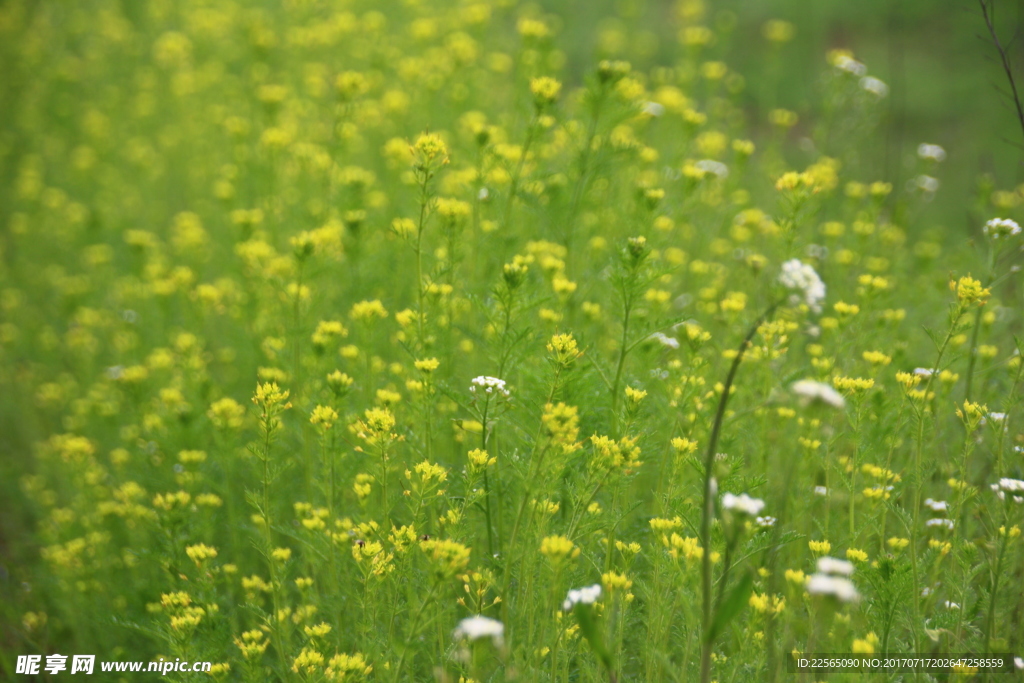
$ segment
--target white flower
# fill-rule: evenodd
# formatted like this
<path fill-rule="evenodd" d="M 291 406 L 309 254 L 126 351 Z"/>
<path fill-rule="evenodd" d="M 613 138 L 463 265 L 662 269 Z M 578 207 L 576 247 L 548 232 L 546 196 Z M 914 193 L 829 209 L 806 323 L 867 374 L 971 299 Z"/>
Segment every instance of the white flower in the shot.
<path fill-rule="evenodd" d="M 825 556 L 817 559 L 817 572 L 820 574 L 851 576 L 854 571 L 854 565 L 848 561 Z"/>
<path fill-rule="evenodd" d="M 947 601 L 945 601 L 945 607 L 948 609 L 954 609 L 958 610 L 960 609 L 960 605 L 958 603 Z"/>
<path fill-rule="evenodd" d="M 489 197 L 489 191 L 487 187 L 481 187 L 478 191 L 478 200 L 482 201 L 486 201 Z"/>
<path fill-rule="evenodd" d="M 678 349 L 680 346 L 678 339 L 670 337 L 659 331 L 650 335 L 649 339 L 655 340 L 661 343 L 663 346 L 674 349 Z"/>
<path fill-rule="evenodd" d="M 497 393 L 507 398 L 511 394 L 506 388 L 506 382 L 498 378 L 486 376 L 478 376 L 471 380 L 470 392 L 475 393 L 478 387 L 484 389 L 484 392 L 488 394 Z"/>
<path fill-rule="evenodd" d="M 844 55 L 838 58 L 835 62 L 836 68 L 859 77 L 864 76 L 867 72 L 867 67 L 863 63 Z"/>
<path fill-rule="evenodd" d="M 779 280 L 785 287 L 799 291 L 808 307 L 816 313 L 821 313 L 821 303 L 824 299 L 826 294 L 826 287 L 812 266 L 804 263 L 798 259 L 792 259 L 782 264 Z"/>
<path fill-rule="evenodd" d="M 724 163 L 718 161 L 707 159 L 706 159 L 695 162 L 695 167 L 707 173 L 711 173 L 721 178 L 727 177 L 729 173 L 728 168 Z"/>
<path fill-rule="evenodd" d="M 944 501 L 937 501 L 928 497 L 924 503 L 931 511 L 936 512 L 944 512 L 948 510 L 948 503 Z"/>
<path fill-rule="evenodd" d="M 602 591 L 600 584 L 595 584 L 591 586 L 578 589 L 571 589 L 568 593 L 566 600 L 563 603 L 563 611 L 569 611 L 577 604 L 593 604 L 600 596 Z"/>
<path fill-rule="evenodd" d="M 864 76 L 859 83 L 861 88 L 870 93 L 880 98 L 883 98 L 887 96 L 889 90 L 887 85 L 879 79 L 869 76 Z"/>
<path fill-rule="evenodd" d="M 828 489 L 824 486 L 814 486 L 814 493 L 815 495 L 824 497 L 828 495 Z"/>
<path fill-rule="evenodd" d="M 930 377 L 935 373 L 935 369 L 923 368 L 919 367 L 914 369 L 913 374 L 924 377 Z"/>
<path fill-rule="evenodd" d="M 993 239 L 997 239 L 1008 236 L 1015 236 L 1021 233 L 1021 227 L 1017 222 L 1011 219 L 1001 218 L 993 218 L 986 223 L 983 229 L 984 234 Z"/>
<path fill-rule="evenodd" d="M 925 143 L 921 143 L 917 149 L 917 153 L 920 159 L 941 162 L 945 160 L 946 154 L 945 149 L 938 145 Z"/>
<path fill-rule="evenodd" d="M 916 177 L 913 181 L 914 185 L 919 189 L 930 194 L 937 192 L 940 186 L 940 181 L 932 176 L 923 174 Z"/>
<path fill-rule="evenodd" d="M 738 496 L 728 492 L 723 494 L 722 499 L 722 508 L 751 516 L 755 516 L 761 511 L 765 505 L 763 500 L 752 498 L 745 493 Z"/>
<path fill-rule="evenodd" d="M 665 107 L 659 103 L 651 101 L 644 103 L 642 110 L 644 113 L 654 117 L 661 117 L 665 112 Z"/>
<path fill-rule="evenodd" d="M 803 403 L 808 404 L 816 401 L 820 401 L 832 407 L 842 409 L 845 405 L 845 399 L 832 387 L 827 384 L 805 379 L 796 382 L 791 385 L 791 388 L 794 393 L 801 397 Z"/>
<path fill-rule="evenodd" d="M 860 596 L 852 582 L 846 578 L 816 573 L 809 578 L 806 587 L 808 592 L 813 595 L 833 596 L 843 602 L 855 602 L 859 600 Z"/>
<path fill-rule="evenodd" d="M 757 525 L 763 528 L 768 528 L 774 526 L 777 520 L 773 517 L 769 516 L 760 517 L 760 516 L 755 519 Z"/>
<path fill-rule="evenodd" d="M 473 641 L 482 638 L 491 638 L 495 645 L 501 645 L 503 640 L 504 626 L 502 622 L 481 615 L 477 615 L 461 620 L 453 633 L 453 638 L 457 640 L 462 639 Z"/>
<path fill-rule="evenodd" d="M 998 484 L 999 488 L 1005 491 L 1013 493 L 1014 492 L 1024 492 L 1024 481 L 1010 478 L 1001 478 Z"/>
<path fill-rule="evenodd" d="M 954 526 L 953 520 L 944 518 L 934 518 L 926 521 L 926 527 L 934 527 L 932 528 L 942 527 L 947 529 L 952 530 Z"/>

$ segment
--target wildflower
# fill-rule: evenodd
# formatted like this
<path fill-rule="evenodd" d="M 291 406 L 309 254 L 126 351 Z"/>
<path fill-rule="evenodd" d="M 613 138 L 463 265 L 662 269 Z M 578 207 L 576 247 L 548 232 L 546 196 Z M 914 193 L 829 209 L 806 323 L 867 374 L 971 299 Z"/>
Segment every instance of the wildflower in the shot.
<path fill-rule="evenodd" d="M 775 525 L 776 521 L 776 518 L 769 516 L 759 516 L 754 520 L 758 527 L 763 528 L 769 528 Z"/>
<path fill-rule="evenodd" d="M 835 54 L 830 54 L 829 59 L 833 66 L 840 70 L 858 77 L 866 75 L 867 71 L 867 67 L 862 63 L 853 58 L 850 54 L 844 51 L 835 51 Z"/>
<path fill-rule="evenodd" d="M 888 546 L 895 551 L 899 551 L 904 549 L 910 544 L 910 540 L 906 538 L 894 537 L 890 537 L 887 541 Z"/>
<path fill-rule="evenodd" d="M 552 443 L 562 447 L 563 453 L 568 454 L 577 450 L 581 447 L 577 440 L 579 429 L 579 423 L 578 408 L 574 406 L 569 406 L 563 403 L 553 404 L 547 403 L 545 407 L 541 419 L 545 434 Z"/>
<path fill-rule="evenodd" d="M 568 592 L 567 597 L 564 601 L 562 606 L 564 611 L 569 611 L 575 606 L 579 604 L 586 605 L 592 605 L 601 595 L 602 589 L 600 584 L 595 584 L 591 586 L 578 589 L 572 589 Z"/>
<path fill-rule="evenodd" d="M 808 542 L 808 546 L 813 553 L 820 555 L 824 555 L 832 550 L 830 542 L 826 540 L 822 541 L 815 541 L 813 540 Z"/>
<path fill-rule="evenodd" d="M 801 397 L 801 401 L 804 405 L 816 402 L 820 402 L 835 408 L 840 409 L 845 406 L 845 398 L 830 386 L 823 383 L 805 379 L 795 382 L 791 387 L 794 393 Z"/>
<path fill-rule="evenodd" d="M 986 222 L 983 231 L 986 236 L 996 240 L 1004 237 L 1015 236 L 1021 233 L 1021 227 L 1017 222 L 1011 219 L 1001 218 L 993 218 Z"/>
<path fill-rule="evenodd" d="M 411 147 L 414 169 L 428 178 L 438 169 L 449 162 L 447 146 L 441 137 L 435 133 L 426 133 L 419 136 Z"/>
<path fill-rule="evenodd" d="M 722 505 L 723 509 L 733 511 L 743 515 L 756 516 L 763 508 L 765 504 L 763 500 L 751 498 L 745 493 L 741 494 L 737 496 L 731 493 L 724 493 L 722 497 Z"/>
<path fill-rule="evenodd" d="M 197 566 L 201 566 L 204 561 L 217 557 L 218 553 L 216 549 L 202 544 L 195 545 L 186 547 L 186 554 Z"/>
<path fill-rule="evenodd" d="M 778 596 L 772 596 L 765 594 L 752 593 L 748 601 L 749 606 L 759 613 L 767 613 L 778 614 L 785 609 L 785 598 Z"/>
<path fill-rule="evenodd" d="M 851 562 L 830 557 L 826 556 L 818 558 L 816 568 L 819 574 L 850 576 L 854 571 L 854 566 Z"/>
<path fill-rule="evenodd" d="M 648 339 L 658 341 L 663 346 L 672 349 L 677 349 L 681 346 L 677 338 L 670 337 L 659 331 L 652 334 Z"/>
<path fill-rule="evenodd" d="M 779 279 L 784 286 L 790 289 L 798 290 L 799 296 L 795 294 L 793 298 L 798 302 L 801 296 L 810 309 L 816 313 L 821 313 L 821 303 L 824 299 L 826 291 L 825 286 L 812 266 L 804 263 L 798 259 L 792 259 L 783 263 Z"/>
<path fill-rule="evenodd" d="M 929 528 L 943 528 L 948 530 L 952 530 L 954 526 L 954 521 L 946 518 L 934 518 L 926 521 L 925 525 Z"/>
<path fill-rule="evenodd" d="M 506 388 L 506 382 L 498 378 L 486 376 L 479 376 L 472 379 L 469 391 L 475 394 L 478 388 L 482 388 L 485 394 L 496 394 L 505 397 L 509 397 L 510 393 Z"/>
<path fill-rule="evenodd" d="M 828 489 L 824 486 L 814 486 L 814 493 L 815 495 L 824 497 L 828 495 Z"/>
<path fill-rule="evenodd" d="M 530 89 L 534 97 L 535 105 L 539 111 L 553 102 L 557 97 L 561 89 L 562 84 L 554 78 L 548 77 L 539 77 L 531 80 Z"/>
<path fill-rule="evenodd" d="M 310 418 L 310 423 L 326 431 L 330 430 L 339 417 L 337 412 L 331 407 L 321 405 L 317 405 L 312 412 Z"/>
<path fill-rule="evenodd" d="M 832 596 L 844 603 L 855 602 L 859 600 L 860 596 L 852 582 L 847 578 L 832 576 L 824 574 L 814 574 L 807 581 L 806 587 L 809 594 L 815 595 Z"/>
<path fill-rule="evenodd" d="M 489 457 L 487 450 L 477 449 L 472 449 L 467 455 L 471 469 L 482 469 L 494 465 L 497 461 L 496 457 Z"/>
<path fill-rule="evenodd" d="M 376 319 L 386 318 L 389 315 L 380 300 L 364 300 L 353 305 L 348 316 L 354 320 L 367 322 L 371 322 Z"/>
<path fill-rule="evenodd" d="M 625 574 L 611 571 L 602 574 L 602 585 L 610 594 L 620 590 L 628 591 L 632 587 L 633 583 Z"/>
<path fill-rule="evenodd" d="M 956 281 L 950 280 L 950 289 L 955 292 L 960 305 L 966 307 L 976 303 L 983 305 L 989 296 L 991 296 L 991 290 L 982 286 L 981 282 L 969 276 L 965 276 Z"/>
<path fill-rule="evenodd" d="M 867 561 L 868 557 L 867 553 L 861 549 L 851 548 L 846 551 L 846 555 L 849 560 L 856 562 L 863 562 Z"/>
<path fill-rule="evenodd" d="M 466 640 L 473 641 L 483 638 L 490 638 L 495 645 L 500 647 L 503 643 L 504 625 L 501 621 L 478 615 L 462 619 L 452 633 L 455 640 Z"/>
<path fill-rule="evenodd" d="M 871 94 L 879 98 L 885 98 L 890 90 L 884 82 L 877 78 L 869 76 L 865 76 L 860 79 L 859 84 L 862 89 Z"/>
<path fill-rule="evenodd" d="M 551 353 L 555 362 L 565 368 L 570 367 L 577 359 L 583 355 L 583 352 L 579 350 L 575 339 L 571 333 L 554 335 L 546 347 L 549 353 Z"/>
<path fill-rule="evenodd" d="M 946 152 L 941 146 L 933 144 L 921 143 L 916 150 L 919 158 L 930 161 L 941 162 L 946 158 Z"/>
<path fill-rule="evenodd" d="M 351 655 L 344 653 L 335 654 L 329 661 L 328 666 L 325 671 L 326 679 L 330 681 L 345 681 L 349 673 L 355 676 L 368 676 L 373 671 L 373 667 L 367 663 L 365 658 L 361 653 L 356 653 Z"/>
<path fill-rule="evenodd" d="M 566 536 L 548 536 L 543 539 L 540 547 L 540 551 L 552 564 L 557 565 L 564 563 L 567 559 L 574 559 L 579 556 L 581 551 Z"/>
<path fill-rule="evenodd" d="M 937 501 L 931 498 L 927 498 L 924 503 L 925 506 L 929 508 L 933 512 L 939 513 L 942 512 L 946 512 L 948 509 L 948 503 L 944 501 Z"/>
<path fill-rule="evenodd" d="M 833 385 L 838 389 L 850 393 L 854 393 L 868 390 L 874 386 L 874 380 L 869 378 L 858 378 L 841 376 L 837 376 L 833 378 Z"/>
<path fill-rule="evenodd" d="M 694 166 L 706 174 L 711 174 L 723 179 L 729 176 L 728 168 L 724 163 L 709 159 L 705 159 L 695 162 Z"/>
<path fill-rule="evenodd" d="M 439 368 L 440 362 L 437 358 L 426 358 L 428 359 L 415 360 L 414 365 L 417 369 L 426 374 L 430 374 Z"/>

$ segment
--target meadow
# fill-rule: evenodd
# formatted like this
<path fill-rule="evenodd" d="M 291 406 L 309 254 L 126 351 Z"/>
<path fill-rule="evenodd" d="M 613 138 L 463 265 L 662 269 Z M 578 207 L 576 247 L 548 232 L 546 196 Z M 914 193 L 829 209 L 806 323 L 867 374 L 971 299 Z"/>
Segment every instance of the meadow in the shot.
<path fill-rule="evenodd" d="M 92 654 L 101 660 L 211 661 L 210 673 L 172 672 L 167 680 L 442 682 L 791 680 L 791 656 L 804 653 L 1011 655 L 1010 671 L 807 673 L 800 680 L 1020 680 L 1024 666 L 1024 449 L 1020 309 L 1024 206 L 1014 119 L 984 82 L 973 93 L 992 118 L 965 122 L 961 100 L 933 119 L 959 122 L 947 148 L 917 133 L 942 131 L 906 93 L 845 42 L 826 43 L 786 2 L 766 3 L 788 19 L 703 0 L 597 2 L 575 22 L 575 3 L 502 0 L 159 0 L 83 3 L 8 0 L 0 5 L 0 491 L 0 674 L 19 681 L 18 656 Z M 148 677 L 97 673 L 105 681 Z"/>

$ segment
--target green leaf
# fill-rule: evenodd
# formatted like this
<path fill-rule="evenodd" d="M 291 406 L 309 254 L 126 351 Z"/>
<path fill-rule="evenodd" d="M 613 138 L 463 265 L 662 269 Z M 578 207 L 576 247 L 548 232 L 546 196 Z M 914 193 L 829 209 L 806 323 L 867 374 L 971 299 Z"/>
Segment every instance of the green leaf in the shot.
<path fill-rule="evenodd" d="M 713 618 L 711 627 L 705 637 L 708 642 L 714 642 L 724 628 L 743 608 L 748 602 L 754 579 L 752 572 L 746 572 L 723 600 L 719 606 Z"/>
<path fill-rule="evenodd" d="M 574 612 L 579 622 L 581 632 L 588 642 L 592 650 L 608 670 L 612 670 L 614 666 L 612 656 L 605 644 L 602 630 L 597 622 L 591 604 L 577 603 L 574 607 Z"/>

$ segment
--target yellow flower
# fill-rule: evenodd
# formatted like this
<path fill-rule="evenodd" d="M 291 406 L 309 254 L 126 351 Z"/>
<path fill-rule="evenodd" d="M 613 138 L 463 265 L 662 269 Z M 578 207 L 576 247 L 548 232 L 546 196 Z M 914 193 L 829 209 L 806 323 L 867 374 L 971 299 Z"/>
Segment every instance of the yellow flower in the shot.
<path fill-rule="evenodd" d="M 332 408 L 327 406 L 317 405 L 312 412 L 310 418 L 310 423 L 326 431 L 330 429 L 339 417 L 337 412 Z"/>
<path fill-rule="evenodd" d="M 831 546 L 830 542 L 826 540 L 820 541 L 811 540 L 808 544 L 811 551 L 817 555 L 827 555 L 831 550 Z"/>
<path fill-rule="evenodd" d="M 566 368 L 574 364 L 577 359 L 583 355 L 583 352 L 579 350 L 575 339 L 571 333 L 557 334 L 553 336 L 547 345 L 548 352 L 552 354 L 554 361 L 558 364 Z"/>
<path fill-rule="evenodd" d="M 969 276 L 964 276 L 957 280 L 950 280 L 950 289 L 956 294 L 958 302 L 961 306 L 967 307 L 976 303 L 983 305 L 991 294 L 991 290 L 982 286 L 981 282 Z"/>
<path fill-rule="evenodd" d="M 535 104 L 538 109 L 542 109 L 554 101 L 557 97 L 561 89 L 562 85 L 559 81 L 550 77 L 545 77 L 532 78 L 530 85 L 530 90 L 534 97 Z"/>
<path fill-rule="evenodd" d="M 575 546 L 569 539 L 564 536 L 549 536 L 542 539 L 540 551 L 552 564 L 557 565 L 561 564 L 570 559 L 574 559 L 580 555 L 580 549 Z"/>
<path fill-rule="evenodd" d="M 429 374 L 438 369 L 440 362 L 437 358 L 428 358 L 426 359 L 416 360 L 414 364 L 416 368 L 425 374 Z"/>
<path fill-rule="evenodd" d="M 856 562 L 862 562 L 867 561 L 868 557 L 867 553 L 862 550 L 854 548 L 851 548 L 846 551 L 846 557 L 850 560 Z"/>

